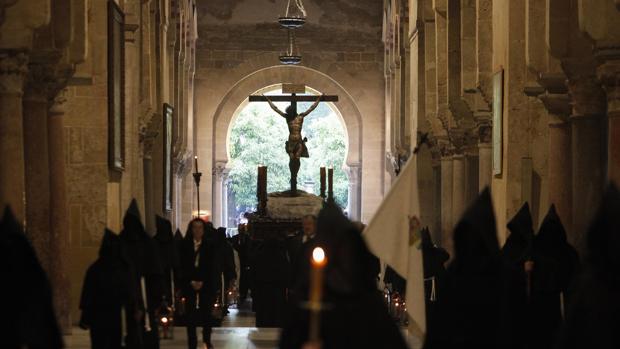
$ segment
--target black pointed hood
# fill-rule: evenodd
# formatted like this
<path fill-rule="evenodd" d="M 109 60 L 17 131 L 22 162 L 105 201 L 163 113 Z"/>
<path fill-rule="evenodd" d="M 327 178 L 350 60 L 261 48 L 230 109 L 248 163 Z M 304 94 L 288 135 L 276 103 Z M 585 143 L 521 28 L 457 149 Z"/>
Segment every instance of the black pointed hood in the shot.
<path fill-rule="evenodd" d="M 171 222 L 167 219 L 156 214 L 156 226 L 157 232 L 154 237 L 158 242 L 163 244 L 172 242 L 174 237 L 173 238 L 172 226 Z"/>
<path fill-rule="evenodd" d="M 532 252 L 532 246 L 534 235 L 532 216 L 531 216 L 529 204 L 526 202 L 507 225 L 507 228 L 511 231 L 502 249 L 502 253 L 509 263 L 518 263 L 531 258 Z"/>
<path fill-rule="evenodd" d="M 542 223 L 536 238 L 536 242 L 537 248 L 548 250 L 558 249 L 559 248 L 567 243 L 567 235 L 564 227 L 554 205 L 552 205 L 549 210 Z"/>
<path fill-rule="evenodd" d="M 183 236 L 180 230 L 181 229 L 177 229 L 174 235 L 174 240 L 178 242 L 178 241 L 182 241 L 183 240 Z"/>
<path fill-rule="evenodd" d="M 431 236 L 430 231 L 427 226 L 421 230 L 421 233 L 422 249 L 427 249 L 434 248 L 435 246 Z"/>
<path fill-rule="evenodd" d="M 99 252 L 99 257 L 107 259 L 118 259 L 122 257 L 121 248 L 121 244 L 120 237 L 109 229 L 105 229 Z"/>
<path fill-rule="evenodd" d="M 61 334 L 54 313 L 51 287 L 46 274 L 39 262 L 34 249 L 26 237 L 21 226 L 9 208 L 7 207 L 0 222 L 0 259 L 5 268 L 1 272 L 2 279 L 10 282 L 12 286 L 6 288 L 7 298 L 5 313 L 10 318 L 7 325 L 3 320 L 2 324 L 8 335 L 3 338 L 7 346 L 57 349 L 63 346 Z"/>
<path fill-rule="evenodd" d="M 488 188 L 486 188 L 464 214 L 454 230 L 454 257 L 453 266 L 460 268 L 470 269 L 480 267 L 492 261 L 499 255 L 499 248 L 496 231 L 496 222 L 490 192 Z"/>
<path fill-rule="evenodd" d="M 611 184 L 607 190 L 603 198 L 602 203 L 588 231 L 587 241 L 588 253 L 588 260 L 596 269 L 602 271 L 604 270 L 613 271 L 609 274 L 617 274 L 620 269 L 620 231 L 620 193 L 615 185 Z M 616 279 L 620 279 L 617 275 Z"/>
<path fill-rule="evenodd" d="M 141 220 L 141 216 L 136 199 L 132 199 L 131 203 L 127 210 L 123 219 L 123 230 L 120 235 L 124 236 L 130 239 L 137 239 L 141 237 L 146 234 L 144 226 Z"/>

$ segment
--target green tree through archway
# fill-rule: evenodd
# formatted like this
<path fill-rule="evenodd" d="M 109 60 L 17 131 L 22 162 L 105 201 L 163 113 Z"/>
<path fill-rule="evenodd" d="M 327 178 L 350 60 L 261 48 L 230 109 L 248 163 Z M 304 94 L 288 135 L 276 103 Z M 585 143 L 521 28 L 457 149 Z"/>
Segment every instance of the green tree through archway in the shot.
<path fill-rule="evenodd" d="M 238 115 L 231 130 L 229 142 L 231 163 L 231 189 L 238 212 L 257 206 L 256 196 L 257 166 L 261 164 L 268 166 L 268 192 L 289 190 L 290 186 L 289 158 L 283 146 L 288 137 L 287 121 L 270 109 L 267 103 L 249 103 Z M 346 135 L 339 117 L 326 103 L 322 103 L 304 122 L 303 136 L 308 138 L 307 145 L 311 158 L 303 158 L 298 178 L 298 187 L 302 190 L 311 185 L 313 193 L 318 195 L 320 189 L 320 165 L 334 166 L 334 195 L 337 203 L 342 207 L 347 207 L 348 193 L 348 178 L 343 168 L 347 150 Z M 299 110 L 303 111 L 310 107 L 310 103 L 300 103 Z M 275 103 L 282 110 L 286 109 L 287 103 Z"/>

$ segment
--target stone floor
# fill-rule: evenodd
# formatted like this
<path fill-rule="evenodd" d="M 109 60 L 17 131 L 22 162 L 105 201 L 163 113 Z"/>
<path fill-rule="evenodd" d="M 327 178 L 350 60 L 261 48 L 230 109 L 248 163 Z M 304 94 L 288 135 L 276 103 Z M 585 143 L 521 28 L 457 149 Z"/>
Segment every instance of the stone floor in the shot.
<path fill-rule="evenodd" d="M 246 309 L 237 310 L 231 308 L 231 313 L 227 316 L 222 324 L 222 327 L 214 328 L 212 335 L 212 341 L 216 349 L 276 349 L 280 332 L 280 329 L 274 328 L 256 328 L 254 315 Z M 73 330 L 73 335 L 65 337 L 66 349 L 90 349 L 90 341 L 88 332 L 75 327 Z M 161 340 L 160 345 L 162 349 L 185 349 L 187 344 L 186 338 L 186 332 L 184 327 L 177 327 L 174 331 L 174 339 L 168 340 Z M 411 348 L 416 349 L 421 347 L 418 340 L 411 340 Z M 198 337 L 200 341 L 200 331 L 198 331 Z"/>
<path fill-rule="evenodd" d="M 222 327 L 214 328 L 212 335 L 212 341 L 216 349 L 276 349 L 280 331 L 280 329 L 272 328 L 255 328 L 255 319 L 253 314 L 246 310 L 241 310 L 231 309 L 231 313 L 227 316 L 222 324 Z M 73 330 L 73 335 L 65 337 L 66 349 L 90 349 L 90 341 L 88 332 L 75 327 Z M 186 331 L 184 327 L 177 327 L 174 331 L 174 339 L 168 340 L 161 340 L 160 345 L 162 349 L 183 349 L 187 348 Z M 198 330 L 198 337 L 200 341 L 200 330 Z"/>

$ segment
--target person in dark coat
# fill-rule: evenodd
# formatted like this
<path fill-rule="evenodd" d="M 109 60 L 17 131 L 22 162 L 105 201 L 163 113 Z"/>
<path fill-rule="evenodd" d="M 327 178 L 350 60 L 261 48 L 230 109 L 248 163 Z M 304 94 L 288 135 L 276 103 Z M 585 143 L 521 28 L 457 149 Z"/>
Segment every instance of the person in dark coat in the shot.
<path fill-rule="evenodd" d="M 505 310 L 512 316 L 503 323 L 503 336 L 506 336 L 506 348 L 528 348 L 535 342 L 533 334 L 534 329 L 532 314 L 532 299 L 534 258 L 533 251 L 534 229 L 529 204 L 526 202 L 512 219 L 507 224 L 510 233 L 501 251 L 503 262 L 505 267 L 504 278 L 506 285 L 504 290 Z"/>
<path fill-rule="evenodd" d="M 439 310 L 441 326 L 429 328 L 424 345 L 425 349 L 447 348 L 452 349 L 468 349 L 472 348 L 487 349 L 505 348 L 500 332 L 501 326 L 503 283 L 503 266 L 496 234 L 496 223 L 490 193 L 487 187 L 465 213 L 455 228 L 453 235 L 454 245 L 454 258 L 446 270 L 446 289 Z"/>
<path fill-rule="evenodd" d="M 99 258 L 86 270 L 80 301 L 81 316 L 80 321 L 80 327 L 90 330 L 91 345 L 92 349 L 121 349 L 123 340 L 122 333 L 128 333 L 129 327 L 137 329 L 139 325 L 138 321 L 125 322 L 128 328 L 122 329 L 122 319 L 123 313 L 133 315 L 134 319 L 141 317 L 137 314 L 137 295 L 138 285 L 134 284 L 135 278 L 130 264 L 122 252 L 120 237 L 106 229 L 99 252 Z M 138 347 L 137 343 L 126 343 L 129 348 Z"/>
<path fill-rule="evenodd" d="M 3 267 L 0 275 L 4 282 L 3 287 L 5 299 L 3 306 L 3 314 L 0 324 L 3 330 L 2 348 L 61 349 L 63 345 L 62 336 L 55 317 L 52 300 L 52 291 L 48 278 L 40 264 L 34 250 L 16 219 L 7 206 L 0 222 L 0 262 Z"/>
<path fill-rule="evenodd" d="M 199 218 L 194 218 L 189 224 L 183 243 L 181 258 L 182 278 L 179 286 L 186 301 L 188 349 L 197 349 L 197 343 L 196 327 L 202 327 L 202 340 L 208 349 L 212 349 L 211 336 L 211 329 L 214 322 L 213 317 L 213 309 L 222 286 L 221 282 L 223 270 L 216 242 L 215 231 L 207 228 L 207 224 Z"/>
<path fill-rule="evenodd" d="M 241 224 L 238 227 L 238 234 L 234 236 L 230 239 L 232 247 L 237 253 L 239 260 L 239 293 L 239 299 L 240 305 L 244 303 L 247 297 L 250 286 L 250 271 L 249 254 L 250 240 L 246 230 L 248 226 Z"/>
<path fill-rule="evenodd" d="M 140 212 L 135 198 L 131 203 L 123 219 L 123 229 L 120 234 L 121 243 L 131 264 L 136 276 L 135 284 L 139 285 L 138 300 L 139 306 L 143 308 L 144 318 L 140 334 L 128 333 L 131 342 L 137 341 L 134 336 L 141 336 L 145 349 L 159 349 L 158 323 L 156 317 L 155 311 L 161 304 L 163 297 L 163 272 L 157 244 L 146 232 L 140 218 Z"/>
<path fill-rule="evenodd" d="M 235 285 L 237 277 L 234 253 L 233 249 L 226 237 L 226 228 L 221 227 L 216 230 L 218 252 L 222 259 L 223 270 L 222 274 L 223 282 L 221 293 L 221 297 L 224 314 L 228 314 L 229 292 Z"/>
<path fill-rule="evenodd" d="M 257 244 L 254 248 L 254 256 L 252 266 L 253 271 L 252 290 L 252 297 L 254 309 L 256 316 L 256 327 L 281 327 L 283 323 L 286 307 L 286 295 L 290 272 L 289 270 L 290 266 L 284 241 L 278 239 L 273 236 Z"/>
<path fill-rule="evenodd" d="M 557 349 L 569 349 L 586 348 L 609 349 L 620 347 L 620 300 L 618 296 L 620 292 L 620 241 L 620 191 L 612 184 L 607 190 L 603 198 L 602 203 L 587 233 L 587 246 L 585 258 L 579 275 L 575 278 L 573 291 L 570 298 L 570 303 L 567 309 L 565 323 L 560 332 L 560 337 L 556 346 Z"/>
<path fill-rule="evenodd" d="M 405 341 L 395 323 L 390 317 L 386 306 L 376 288 L 376 279 L 367 271 L 372 267 L 373 261 L 372 255 L 360 234 L 337 206 L 330 203 L 319 214 L 317 226 L 317 235 L 312 244 L 312 250 L 318 246 L 323 247 L 328 261 L 324 271 L 324 289 L 322 302 L 325 307 L 321 314 L 320 333 L 321 348 L 325 349 L 338 348 L 380 348 L 403 349 L 407 348 Z M 281 333 L 280 349 L 301 348 L 308 340 L 309 313 L 304 305 L 308 298 L 309 288 L 310 258 L 303 258 L 299 272 L 301 276 L 297 291 L 301 296 L 301 302 L 289 306 L 287 320 Z"/>
<path fill-rule="evenodd" d="M 445 264 L 449 259 L 449 255 L 446 250 L 435 245 L 432 240 L 430 232 L 428 228 L 424 228 L 421 232 L 421 246 L 423 254 L 424 287 L 425 293 L 425 305 L 427 321 L 427 329 L 432 329 L 440 325 L 439 305 L 442 300 L 445 287 L 445 277 L 446 271 Z M 406 280 L 401 281 L 406 284 Z"/>

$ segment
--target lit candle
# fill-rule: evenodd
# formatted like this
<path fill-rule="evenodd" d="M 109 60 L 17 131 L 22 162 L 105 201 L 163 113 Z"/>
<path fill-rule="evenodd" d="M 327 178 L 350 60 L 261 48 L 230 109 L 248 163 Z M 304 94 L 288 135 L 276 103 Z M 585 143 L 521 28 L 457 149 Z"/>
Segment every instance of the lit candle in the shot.
<path fill-rule="evenodd" d="M 195 167 L 195 173 L 199 173 L 198 168 L 198 157 L 196 156 L 194 157 Z"/>
<path fill-rule="evenodd" d="M 309 342 L 319 342 L 320 328 L 320 315 L 322 295 L 323 291 L 324 273 L 324 269 L 327 263 L 327 258 L 325 255 L 325 251 L 320 247 L 316 247 L 312 253 L 310 283 L 309 305 L 310 311 L 309 338 Z"/>
<path fill-rule="evenodd" d="M 320 169 L 320 196 L 324 198 L 325 198 L 326 182 L 326 170 L 325 166 L 321 166 Z"/>

